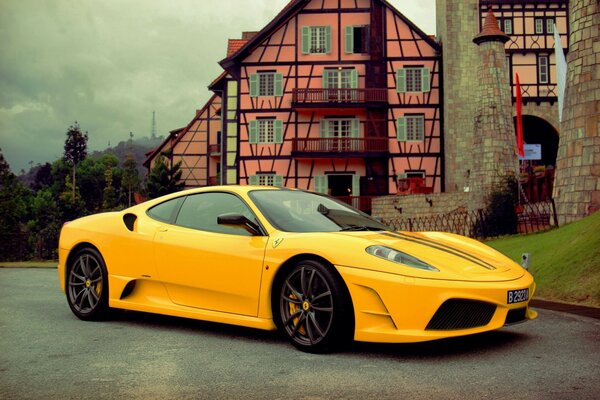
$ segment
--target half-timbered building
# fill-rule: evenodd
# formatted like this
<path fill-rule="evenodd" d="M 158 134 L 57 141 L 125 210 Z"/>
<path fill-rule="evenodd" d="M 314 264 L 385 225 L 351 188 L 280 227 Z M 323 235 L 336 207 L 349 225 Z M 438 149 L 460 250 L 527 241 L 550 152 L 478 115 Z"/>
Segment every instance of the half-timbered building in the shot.
<path fill-rule="evenodd" d="M 442 74 L 442 44 L 422 31 L 385 0 L 293 0 L 260 32 L 247 32 L 239 39 L 229 41 L 227 57 L 220 62 L 224 72 L 209 87 L 215 94 L 186 127 L 176 131 L 147 158 L 146 165 L 150 168 L 158 155 L 166 154 L 172 163 L 181 162 L 186 186 L 201 186 L 215 184 L 244 184 L 277 185 L 329 193 L 368 211 L 370 197 L 398 193 L 426 193 L 455 189 L 446 187 L 446 169 L 445 140 L 457 141 L 456 131 L 448 138 L 444 137 L 444 107 L 461 108 L 460 102 L 444 105 L 444 84 Z M 533 104 L 554 103 L 557 95 L 551 31 L 556 26 L 567 45 L 566 1 L 470 0 L 478 2 L 479 18 L 473 18 L 472 23 L 478 30 L 490 5 L 498 18 L 500 26 L 512 38 L 506 45 L 512 84 L 515 71 L 520 73 L 525 99 Z M 455 159 L 450 159 L 450 167 L 456 168 Z M 455 60 L 461 54 L 451 54 Z"/>

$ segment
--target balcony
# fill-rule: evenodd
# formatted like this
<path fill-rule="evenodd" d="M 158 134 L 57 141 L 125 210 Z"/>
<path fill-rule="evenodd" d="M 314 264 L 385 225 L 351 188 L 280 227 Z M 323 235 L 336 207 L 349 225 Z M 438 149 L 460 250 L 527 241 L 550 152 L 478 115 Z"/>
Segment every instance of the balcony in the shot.
<path fill-rule="evenodd" d="M 292 106 L 299 107 L 313 108 L 326 106 L 363 107 L 371 105 L 380 107 L 382 103 L 387 103 L 387 89 L 373 88 L 294 88 L 292 94 Z"/>
<path fill-rule="evenodd" d="M 353 155 L 363 157 L 381 157 L 388 153 L 388 138 L 358 138 L 342 137 L 340 138 L 296 138 L 292 139 L 292 155 L 296 157 L 320 158 L 344 155 L 349 156 Z"/>
<path fill-rule="evenodd" d="M 221 153 L 220 144 L 212 144 L 208 146 L 208 152 L 210 156 L 220 156 Z"/>

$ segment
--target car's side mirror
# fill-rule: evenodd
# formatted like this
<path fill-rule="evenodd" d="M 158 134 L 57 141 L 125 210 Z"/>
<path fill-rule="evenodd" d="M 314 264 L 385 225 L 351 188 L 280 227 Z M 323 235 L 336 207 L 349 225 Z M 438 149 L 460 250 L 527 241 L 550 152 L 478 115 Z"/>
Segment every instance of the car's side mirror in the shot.
<path fill-rule="evenodd" d="M 258 224 L 250 220 L 246 216 L 239 214 L 224 214 L 217 217 L 217 223 L 220 225 L 229 225 L 233 226 L 242 227 L 251 234 L 257 236 L 261 236 L 262 234 L 261 230 Z"/>

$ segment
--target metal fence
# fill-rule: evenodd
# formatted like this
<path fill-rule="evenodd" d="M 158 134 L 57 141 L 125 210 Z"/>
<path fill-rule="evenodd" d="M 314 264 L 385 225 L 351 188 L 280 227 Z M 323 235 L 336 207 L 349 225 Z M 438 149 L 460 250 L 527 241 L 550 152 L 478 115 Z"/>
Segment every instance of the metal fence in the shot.
<path fill-rule="evenodd" d="M 57 235 L 45 235 L 25 233 L 18 233 L 16 234 L 0 234 L 0 261 L 20 261 L 32 259 L 42 260 L 45 259 L 57 259 L 58 239 Z"/>
<path fill-rule="evenodd" d="M 473 211 L 459 210 L 450 213 L 411 218 L 399 218 L 383 220 L 386 224 L 397 230 L 417 232 L 422 231 L 440 231 L 454 233 L 475 238 L 490 238 L 508 234 L 536 232 L 558 226 L 554 201 L 551 199 L 545 202 L 532 203 L 515 207 L 514 212 L 505 212 L 497 213 L 480 210 Z"/>

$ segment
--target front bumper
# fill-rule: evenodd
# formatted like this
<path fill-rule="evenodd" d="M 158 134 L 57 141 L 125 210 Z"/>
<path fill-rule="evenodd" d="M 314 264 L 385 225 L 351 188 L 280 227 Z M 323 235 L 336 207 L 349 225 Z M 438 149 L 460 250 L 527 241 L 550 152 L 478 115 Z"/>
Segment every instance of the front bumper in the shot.
<path fill-rule="evenodd" d="M 507 324 L 535 319 L 538 313 L 528 307 L 529 301 L 512 304 L 507 304 L 507 291 L 529 288 L 529 300 L 534 296 L 535 284 L 531 275 L 527 274 L 518 279 L 500 282 L 483 282 L 455 281 L 415 278 L 348 267 L 335 266 L 347 284 L 352 300 L 355 313 L 355 340 L 360 341 L 393 343 L 400 342 L 418 342 L 472 334 L 498 329 Z M 470 308 L 453 307 L 454 320 L 459 319 L 458 323 L 443 325 L 431 324 L 433 318 L 444 304 L 445 308 L 450 303 L 460 303 L 476 305 Z M 479 325 L 471 323 L 467 328 L 460 324 L 461 320 L 473 320 L 468 316 L 460 316 L 471 309 L 487 309 L 488 315 L 475 320 L 481 321 Z"/>

